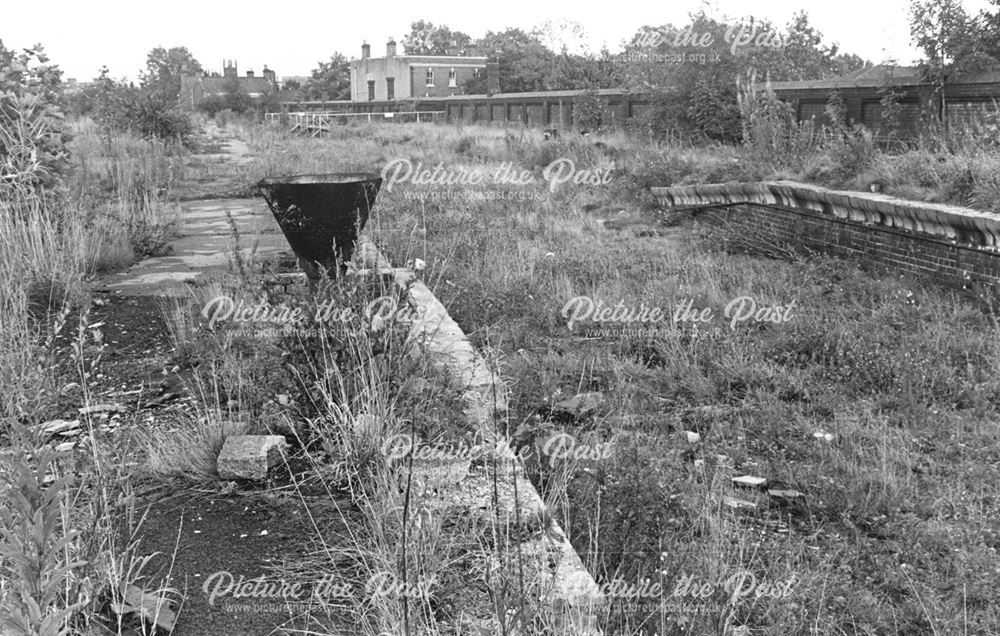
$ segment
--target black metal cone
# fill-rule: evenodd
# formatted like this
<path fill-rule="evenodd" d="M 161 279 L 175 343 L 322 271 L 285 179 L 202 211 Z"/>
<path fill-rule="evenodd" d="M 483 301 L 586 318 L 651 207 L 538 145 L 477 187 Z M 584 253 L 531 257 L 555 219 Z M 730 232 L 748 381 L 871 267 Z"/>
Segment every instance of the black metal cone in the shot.
<path fill-rule="evenodd" d="M 290 246 L 310 278 L 318 278 L 320 274 L 317 263 L 332 277 L 338 276 L 352 257 L 359 232 L 363 229 L 376 199 L 382 179 L 372 173 L 333 173 L 270 178 L 263 179 L 256 186 L 267 202 Z"/>

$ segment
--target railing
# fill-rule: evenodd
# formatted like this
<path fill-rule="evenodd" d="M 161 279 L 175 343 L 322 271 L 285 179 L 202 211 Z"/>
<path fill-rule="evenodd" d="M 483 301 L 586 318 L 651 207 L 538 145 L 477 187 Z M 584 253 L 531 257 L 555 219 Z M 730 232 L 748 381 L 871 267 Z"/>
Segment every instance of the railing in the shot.
<path fill-rule="evenodd" d="M 352 119 L 356 120 L 360 118 L 369 122 L 375 121 L 410 122 L 433 121 L 437 118 L 444 118 L 446 111 L 403 111 L 399 112 L 352 113 L 293 112 L 285 113 L 265 113 L 265 119 L 266 123 L 276 123 L 289 126 L 289 132 L 302 133 L 314 137 L 329 133 L 334 124 L 343 124 Z"/>

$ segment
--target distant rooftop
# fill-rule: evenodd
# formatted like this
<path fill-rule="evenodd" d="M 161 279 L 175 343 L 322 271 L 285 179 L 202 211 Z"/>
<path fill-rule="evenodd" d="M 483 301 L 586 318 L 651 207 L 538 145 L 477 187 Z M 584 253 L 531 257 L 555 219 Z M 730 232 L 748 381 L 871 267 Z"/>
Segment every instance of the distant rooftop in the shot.
<path fill-rule="evenodd" d="M 923 77 L 919 67 L 910 66 L 876 65 L 850 73 L 844 76 L 813 80 L 771 82 L 771 87 L 776 90 L 817 89 L 866 88 L 877 88 L 885 86 L 915 86 L 928 83 Z M 949 78 L 951 83 L 971 84 L 1000 83 L 1000 73 L 991 72 Z"/>

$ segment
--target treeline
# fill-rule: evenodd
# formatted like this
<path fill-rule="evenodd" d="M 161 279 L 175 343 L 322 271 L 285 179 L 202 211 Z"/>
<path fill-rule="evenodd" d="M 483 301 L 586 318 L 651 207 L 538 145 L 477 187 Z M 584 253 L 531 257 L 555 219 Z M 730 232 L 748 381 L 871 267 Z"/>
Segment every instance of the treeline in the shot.
<path fill-rule="evenodd" d="M 193 130 L 190 117 L 179 108 L 179 96 L 182 76 L 186 74 L 198 75 L 204 72 L 202 66 L 185 47 L 162 48 L 157 46 L 147 55 L 146 66 L 140 73 L 138 85 L 122 79 L 116 80 L 110 76 L 107 67 L 103 67 L 97 80 L 74 92 L 65 96 L 66 107 L 71 114 L 91 116 L 105 133 L 128 132 L 147 138 L 154 138 L 182 144 L 189 143 Z"/>
<path fill-rule="evenodd" d="M 585 39 L 581 31 L 550 23 L 532 31 L 511 28 L 475 39 L 463 33 L 422 21 L 411 24 L 411 33 L 401 42 L 408 54 L 442 55 L 457 49 L 475 48 L 479 54 L 489 56 L 499 61 L 499 83 L 502 92 L 623 88 L 656 96 L 654 108 L 645 118 L 651 133 L 659 135 L 668 131 L 727 141 L 737 141 L 741 135 L 740 112 L 737 102 L 737 81 L 754 77 L 774 80 L 823 78 L 863 68 L 867 63 L 858 56 L 841 53 L 835 45 L 825 45 L 821 34 L 809 22 L 807 14 L 799 12 L 785 27 L 778 27 L 766 21 L 724 19 L 703 10 L 691 16 L 688 25 L 643 26 L 617 54 L 606 49 L 596 54 L 570 52 Z M 485 93 L 485 77 L 465 86 L 465 93 Z"/>
<path fill-rule="evenodd" d="M 619 88 L 655 95 L 654 106 L 647 118 L 649 132 L 656 135 L 671 133 L 732 142 L 741 139 L 741 114 L 737 99 L 739 86 L 752 81 L 814 79 L 843 75 L 863 68 L 871 63 L 828 44 L 802 11 L 783 26 L 752 19 L 731 20 L 704 9 L 692 15 L 686 25 L 641 26 L 620 52 L 581 53 L 587 40 L 580 25 L 570 22 L 549 22 L 531 30 L 509 28 L 477 37 L 425 21 L 415 21 L 401 43 L 405 55 L 441 55 L 470 50 L 498 61 L 501 93 Z M 91 115 L 106 130 L 128 130 L 143 136 L 186 142 L 191 132 L 190 120 L 177 108 L 182 75 L 208 74 L 185 47 L 151 49 L 137 84 L 111 78 L 105 68 L 96 82 L 67 96 L 63 105 L 70 113 Z M 989 0 L 988 8 L 971 15 L 958 0 L 917 0 L 911 4 L 909 18 L 912 41 L 923 51 L 922 67 L 929 80 L 941 83 L 954 74 L 1000 70 L 1000 0 Z M 298 99 L 350 99 L 350 58 L 339 52 L 320 62 L 302 86 L 292 81 L 280 87 Z M 199 107 L 206 112 L 265 110 L 286 96 L 276 91 L 253 100 L 234 78 L 220 95 L 209 96 Z M 43 54 L 39 48 L 16 55 L 0 45 L 0 64 L 12 65 L 7 82 Z M 44 79 L 37 79 L 49 103 L 60 90 L 60 74 L 56 66 L 39 63 Z M 487 92 L 485 73 L 462 86 L 467 95 Z"/>

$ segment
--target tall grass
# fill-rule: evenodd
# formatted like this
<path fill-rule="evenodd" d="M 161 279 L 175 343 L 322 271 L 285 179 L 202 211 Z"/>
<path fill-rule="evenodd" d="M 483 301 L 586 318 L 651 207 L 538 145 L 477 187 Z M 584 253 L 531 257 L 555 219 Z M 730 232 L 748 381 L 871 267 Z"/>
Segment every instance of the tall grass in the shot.
<path fill-rule="evenodd" d="M 0 375 L 8 388 L 0 412 L 6 417 L 23 417 L 51 385 L 40 380 L 51 372 L 53 339 L 62 324 L 54 324 L 61 311 L 85 300 L 84 278 L 90 273 L 124 267 L 166 239 L 174 219 L 174 210 L 164 201 L 179 178 L 178 163 L 157 145 L 121 137 L 102 142 L 91 122 L 80 122 L 75 125 L 74 158 L 75 170 L 62 186 L 42 189 L 32 186 L 38 180 L 28 174 L 32 165 L 19 166 L 23 173 L 5 173 L 4 196 L 0 197 L 0 322 Z M 30 119 L 30 112 L 22 112 L 22 118 Z"/>
<path fill-rule="evenodd" d="M 140 574 L 131 555 L 118 539 L 121 523 L 131 517 L 129 477 L 120 468 L 124 463 L 96 438 L 90 420 L 81 452 L 55 454 L 36 434 L 33 426 L 57 416 L 65 407 L 64 385 L 74 382 L 87 406 L 94 357 L 99 358 L 88 340 L 88 277 L 95 272 L 130 265 L 148 240 L 169 223 L 170 213 L 162 203 L 176 177 L 171 160 L 153 146 L 122 137 L 99 143 L 96 130 L 86 122 L 77 124 L 72 169 L 65 175 L 47 173 L 45 164 L 25 159 L 43 155 L 45 139 L 65 132 L 58 128 L 26 130 L 30 126 L 54 126 L 54 119 L 36 117 L 29 102 L 13 100 L 5 111 L 5 148 L 14 139 L 16 152 L 0 158 L 0 383 L 0 443 L 3 501 L 0 512 L 0 620 L 4 633 L 62 634 L 73 628 L 83 629 L 105 609 L 102 605 Z"/>
<path fill-rule="evenodd" d="M 0 378 L 5 388 L 0 405 L 5 430 L 9 421 L 38 418 L 47 398 L 52 399 L 56 381 L 53 339 L 65 322 L 65 308 L 80 295 L 82 253 L 74 229 L 60 228 L 42 199 L 19 190 L 10 198 L 0 199 L 0 279 Z"/>
<path fill-rule="evenodd" d="M 68 194 L 65 214 L 87 234 L 85 261 L 88 271 L 112 271 L 131 264 L 135 259 L 158 253 L 178 227 L 176 198 L 184 173 L 184 151 L 177 146 L 158 141 L 144 140 L 120 133 L 101 133 L 92 121 L 84 119 L 73 123 L 74 138 L 71 146 L 74 169 L 67 185 Z"/>
<path fill-rule="evenodd" d="M 986 601 L 996 568 L 995 499 L 998 385 L 991 373 L 999 353 L 996 321 L 956 295 L 909 279 L 879 278 L 836 259 L 814 258 L 786 263 L 718 252 L 681 228 L 658 237 L 651 212 L 643 223 L 609 232 L 610 220 L 640 218 L 650 203 L 636 186 L 782 177 L 806 178 L 837 187 L 865 189 L 879 179 L 890 193 L 912 192 L 917 198 L 989 206 L 997 153 L 983 146 L 918 147 L 896 155 L 880 149 L 872 137 L 854 129 L 800 154 L 777 127 L 759 148 L 650 145 L 598 135 L 546 144 L 530 131 L 500 131 L 466 126 L 365 128 L 361 139 L 345 134 L 322 140 L 269 138 L 267 165 L 294 172 L 300 165 L 350 167 L 371 159 L 406 157 L 431 165 L 495 167 L 504 160 L 535 173 L 553 156 L 569 155 L 583 168 L 614 161 L 614 183 L 602 188 L 574 188 L 523 201 L 407 199 L 402 189 L 382 193 L 370 228 L 395 263 L 417 257 L 426 260 L 435 292 L 475 342 L 497 346 L 513 381 L 512 415 L 531 428 L 551 396 L 602 390 L 606 402 L 593 419 L 573 422 L 573 433 L 615 440 L 614 457 L 565 474 L 542 469 L 534 476 L 593 572 L 605 580 L 661 579 L 668 586 L 689 573 L 714 582 L 745 570 L 777 582 L 796 578 L 794 602 L 713 596 L 714 612 L 701 624 L 663 605 L 638 614 L 621 599 L 608 624 L 617 633 L 800 633 L 993 633 L 1000 618 Z M 669 325 L 650 334 L 594 337 L 569 332 L 559 310 L 567 299 L 578 295 L 669 308 L 685 298 L 720 312 L 728 300 L 744 294 L 773 305 L 798 300 L 791 323 L 730 330 L 727 325 Z M 779 503 L 732 486 L 730 476 L 746 473 L 761 475 L 808 494 L 803 503 Z M 734 511 L 726 497 L 755 499 L 757 508 Z M 766 149 L 784 147 L 789 155 L 765 162 Z M 700 432 L 698 444 L 675 438 L 685 430 Z M 594 141 L 620 150 L 614 158 Z"/>

